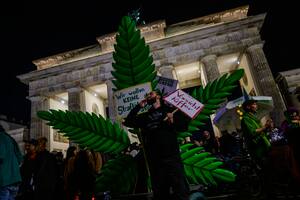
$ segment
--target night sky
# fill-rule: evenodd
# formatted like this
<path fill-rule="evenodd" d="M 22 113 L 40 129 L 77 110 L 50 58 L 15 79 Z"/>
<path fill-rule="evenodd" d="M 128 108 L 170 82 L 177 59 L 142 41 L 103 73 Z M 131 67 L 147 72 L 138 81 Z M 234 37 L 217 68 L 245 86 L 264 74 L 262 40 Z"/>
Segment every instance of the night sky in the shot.
<path fill-rule="evenodd" d="M 167 25 L 244 5 L 250 5 L 248 16 L 266 12 L 268 13 L 261 34 L 266 43 L 264 49 L 268 60 L 274 75 L 281 71 L 300 67 L 299 56 L 299 29 L 299 12 L 295 3 L 286 4 L 290 1 L 281 1 L 281 3 L 269 4 L 265 1 L 259 0 L 254 1 L 240 0 L 205 0 L 191 1 L 187 0 L 175 1 L 152 0 L 144 1 L 123 0 L 117 1 L 92 1 L 88 0 L 75 2 L 42 0 L 35 4 L 22 2 L 12 1 L 8 4 L 0 5 L 0 50 L 1 48 L 0 87 L 1 94 L 0 103 L 0 115 L 5 114 L 10 118 L 14 118 L 28 123 L 30 119 L 30 102 L 25 98 L 28 94 L 28 87 L 20 82 L 16 77 L 17 75 L 29 72 L 35 70 L 35 66 L 30 62 L 33 60 L 70 50 L 87 46 L 96 43 L 96 37 L 100 36 L 107 33 L 115 32 L 122 16 L 135 9 L 141 8 L 141 17 L 147 23 L 165 18 Z"/>

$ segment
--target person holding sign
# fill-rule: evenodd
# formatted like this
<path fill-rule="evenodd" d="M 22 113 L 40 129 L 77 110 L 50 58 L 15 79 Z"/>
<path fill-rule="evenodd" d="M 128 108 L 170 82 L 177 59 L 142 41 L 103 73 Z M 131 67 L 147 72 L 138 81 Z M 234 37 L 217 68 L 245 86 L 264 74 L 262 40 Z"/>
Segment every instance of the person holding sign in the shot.
<path fill-rule="evenodd" d="M 189 191 L 187 183 L 185 179 L 183 165 L 181 161 L 178 142 L 177 143 L 176 131 L 182 131 L 187 129 L 188 122 L 188 118 L 180 112 L 173 112 L 175 108 L 165 104 L 158 92 L 152 91 L 138 104 L 131 110 L 124 122 L 125 126 L 133 128 L 140 128 L 141 130 L 146 155 L 149 165 L 151 176 L 152 187 L 155 200 L 165 200 L 169 199 L 176 200 L 188 200 Z M 138 115 L 139 110 L 147 105 L 151 105 L 150 109 L 146 112 Z M 170 192 L 170 188 L 172 188 L 173 194 L 171 198 Z"/>

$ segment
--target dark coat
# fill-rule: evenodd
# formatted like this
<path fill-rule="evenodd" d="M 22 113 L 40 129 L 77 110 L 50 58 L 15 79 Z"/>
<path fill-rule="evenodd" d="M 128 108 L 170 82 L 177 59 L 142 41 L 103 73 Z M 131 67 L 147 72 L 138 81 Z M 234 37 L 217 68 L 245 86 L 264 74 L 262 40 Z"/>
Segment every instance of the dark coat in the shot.
<path fill-rule="evenodd" d="M 0 187 L 6 186 L 20 182 L 21 182 L 21 178 L 19 166 L 22 160 L 22 155 L 18 146 L 18 145 L 14 139 L 5 132 L 4 131 L 0 131 Z"/>
<path fill-rule="evenodd" d="M 34 175 L 35 197 L 36 200 L 40 200 L 41 199 L 46 200 L 50 200 L 54 199 L 55 193 L 56 185 L 58 181 L 58 171 L 55 158 L 50 152 L 45 150 L 46 151 L 40 152 L 37 154 L 36 163 L 36 169 Z"/>

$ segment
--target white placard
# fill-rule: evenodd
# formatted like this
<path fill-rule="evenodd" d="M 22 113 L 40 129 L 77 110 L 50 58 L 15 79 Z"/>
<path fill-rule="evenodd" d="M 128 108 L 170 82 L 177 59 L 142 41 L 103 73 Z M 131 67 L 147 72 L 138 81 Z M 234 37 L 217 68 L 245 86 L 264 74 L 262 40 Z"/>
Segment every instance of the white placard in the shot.
<path fill-rule="evenodd" d="M 152 91 L 151 82 L 146 83 L 134 86 L 121 90 L 114 92 L 114 97 L 116 113 L 118 118 L 124 118 L 128 115 L 132 108 L 134 108 L 140 101 L 144 99 L 146 94 Z M 142 108 L 140 112 L 144 112 Z"/>
<path fill-rule="evenodd" d="M 188 94 L 181 90 L 176 90 L 176 91 L 165 97 L 164 100 L 177 108 L 193 119 L 199 114 L 204 107 L 204 105 Z"/>

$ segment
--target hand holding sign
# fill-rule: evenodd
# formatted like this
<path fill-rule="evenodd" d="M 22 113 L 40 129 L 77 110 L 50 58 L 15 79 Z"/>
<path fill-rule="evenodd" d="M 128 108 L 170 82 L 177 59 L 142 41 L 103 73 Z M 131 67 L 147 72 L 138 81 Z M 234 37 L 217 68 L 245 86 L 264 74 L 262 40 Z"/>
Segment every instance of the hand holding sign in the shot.
<path fill-rule="evenodd" d="M 176 91 L 165 97 L 164 100 L 183 112 L 188 116 L 193 119 L 197 116 L 204 107 L 204 105 L 188 94 L 181 90 L 176 90 Z"/>
<path fill-rule="evenodd" d="M 169 120 L 170 123 L 173 123 L 174 120 L 173 119 L 174 112 L 175 114 L 178 110 L 178 108 L 176 109 L 171 113 L 167 113 L 167 115 L 164 119 L 164 121 Z"/>
<path fill-rule="evenodd" d="M 143 99 L 143 100 L 139 102 L 140 107 L 143 108 L 145 107 L 147 103 L 147 99 Z"/>

